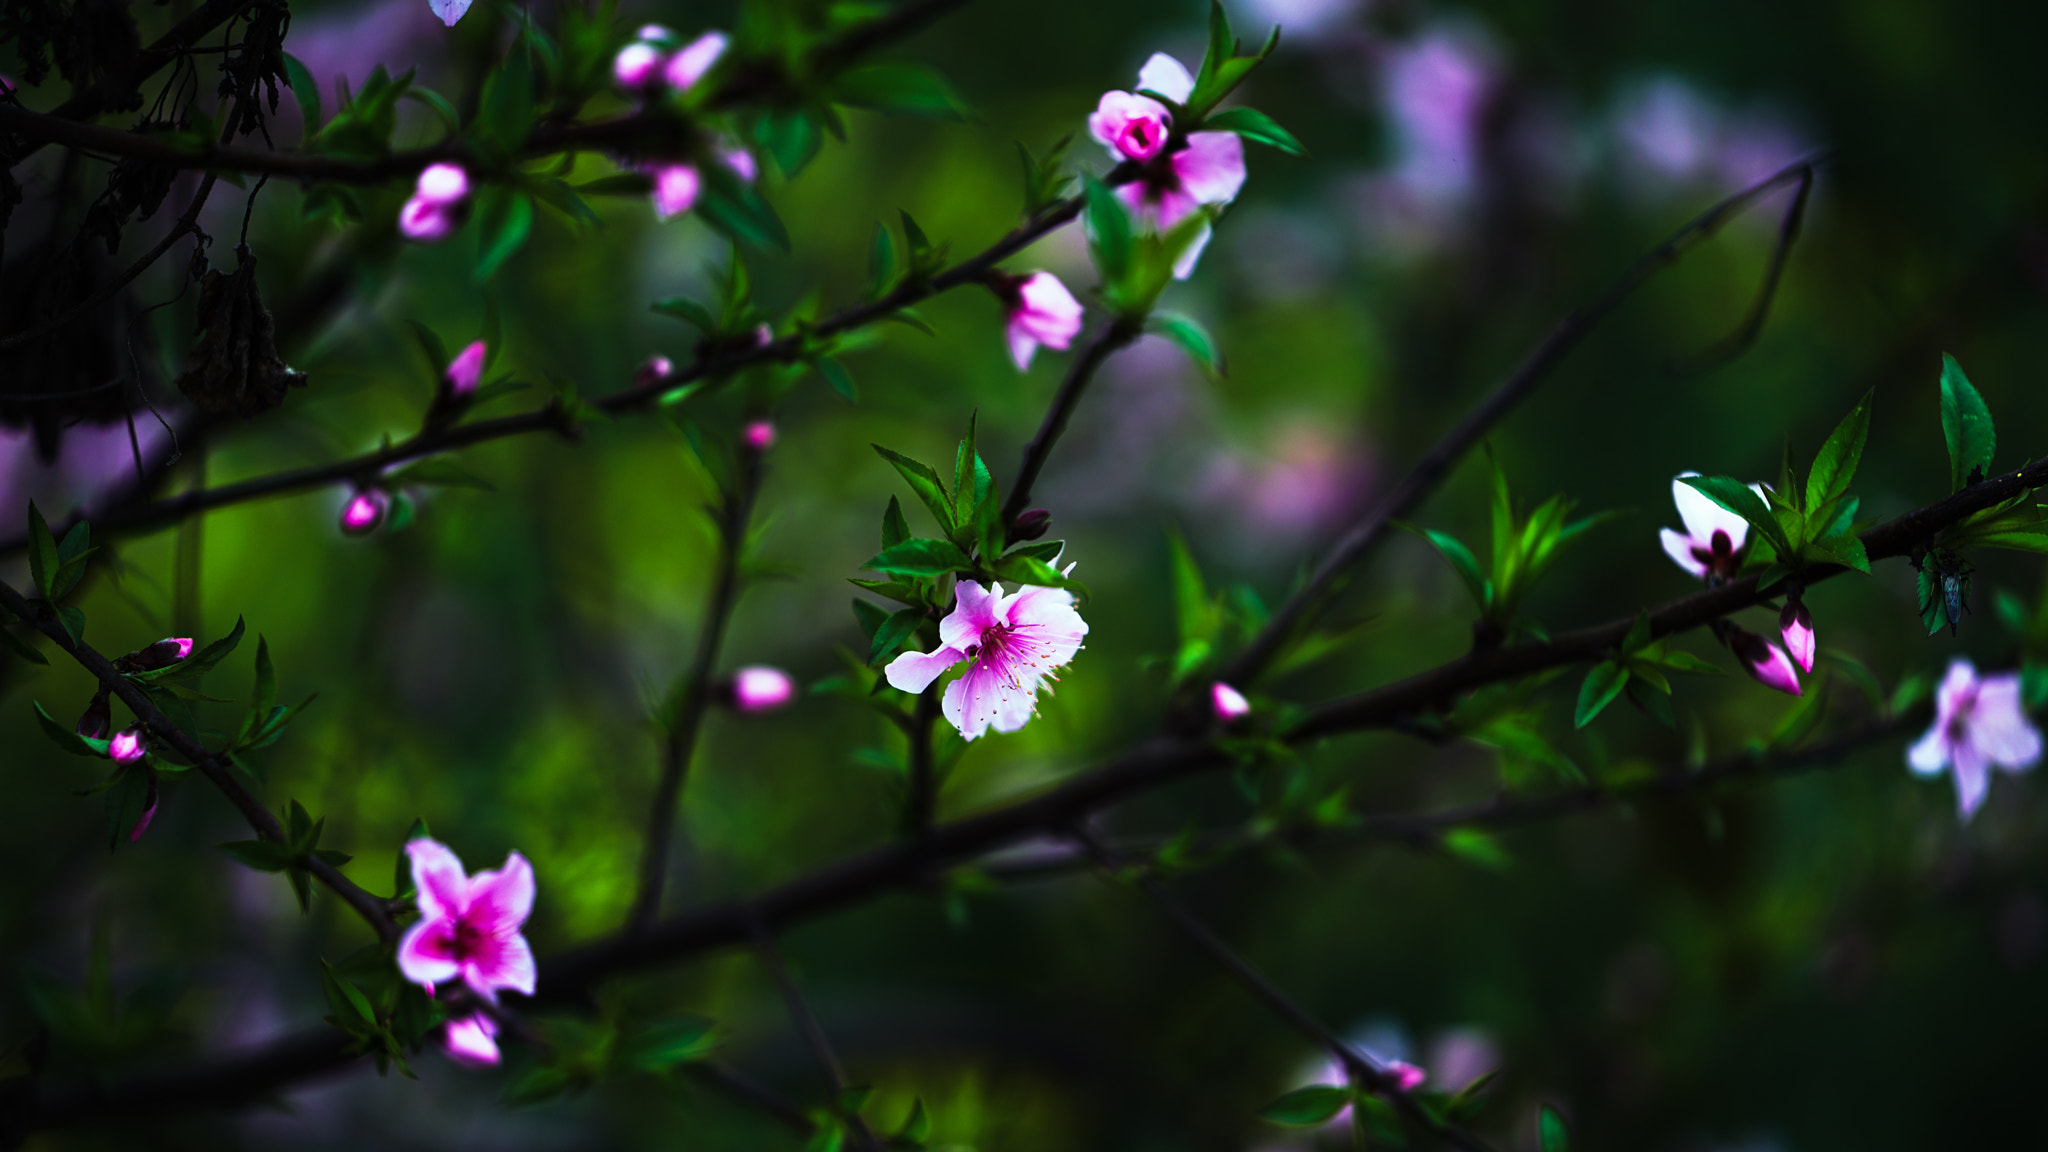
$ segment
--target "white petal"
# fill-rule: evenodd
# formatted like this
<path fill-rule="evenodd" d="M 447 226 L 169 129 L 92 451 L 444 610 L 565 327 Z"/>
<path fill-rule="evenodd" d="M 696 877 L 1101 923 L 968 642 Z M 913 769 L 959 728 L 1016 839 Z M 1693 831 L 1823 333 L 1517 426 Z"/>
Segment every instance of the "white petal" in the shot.
<path fill-rule="evenodd" d="M 1707 567 L 1693 555 L 1694 544 L 1691 538 L 1668 528 L 1661 529 L 1660 538 L 1665 551 L 1677 564 L 1691 575 L 1698 578 L 1704 578 L 1707 573 Z"/>
<path fill-rule="evenodd" d="M 1178 60 L 1164 53 L 1155 53 L 1146 62 L 1138 74 L 1137 88 L 1154 91 L 1178 104 L 1184 103 L 1192 93 L 1195 83 L 1194 78 Z"/>
<path fill-rule="evenodd" d="M 1685 472 L 1673 481 L 1674 501 L 1691 538 L 1705 545 L 1710 544 L 1716 531 L 1727 532 L 1733 550 L 1740 551 L 1745 544 L 1749 527 L 1748 523 L 1738 515 L 1723 508 L 1703 493 L 1683 482 L 1685 478 L 1699 476 L 1698 472 Z"/>
<path fill-rule="evenodd" d="M 1946 738 L 1944 725 L 1938 723 L 1931 728 L 1907 752 L 1907 762 L 1911 771 L 1917 775 L 1928 776 L 1938 774 L 1950 761 L 1950 748 Z"/>

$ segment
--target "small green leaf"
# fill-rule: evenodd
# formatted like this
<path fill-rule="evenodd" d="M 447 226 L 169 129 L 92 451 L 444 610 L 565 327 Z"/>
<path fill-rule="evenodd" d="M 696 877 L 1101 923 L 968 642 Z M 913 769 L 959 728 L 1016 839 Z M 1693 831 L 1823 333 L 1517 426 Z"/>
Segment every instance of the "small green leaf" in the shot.
<path fill-rule="evenodd" d="M 107 755 L 108 741 L 80 736 L 75 730 L 56 721 L 38 701 L 32 703 L 42 730 L 60 749 L 74 755 L 105 759 Z"/>
<path fill-rule="evenodd" d="M 1555 1108 L 1546 1105 L 1542 1108 L 1539 1120 L 1539 1143 L 1541 1152 L 1570 1152 L 1569 1134 L 1563 1119 Z"/>
<path fill-rule="evenodd" d="M 1631 674 L 1627 669 L 1611 660 L 1597 665 L 1589 671 L 1582 684 L 1575 712 L 1575 728 L 1583 728 L 1599 715 L 1627 685 Z"/>
<path fill-rule="evenodd" d="M 898 499 L 892 495 L 884 515 L 882 525 L 882 547 L 886 549 L 902 543 L 912 537 Z"/>
<path fill-rule="evenodd" d="M 722 164 L 710 164 L 701 169 L 703 185 L 694 210 L 710 226 L 736 242 L 760 251 L 790 251 L 790 242 L 786 227 L 772 206 L 753 185 L 743 183 L 730 168 Z"/>
<path fill-rule="evenodd" d="M 925 618 L 925 613 L 921 608 L 911 607 L 901 610 L 891 615 L 877 627 L 872 637 L 868 662 L 871 666 L 877 664 L 913 635 Z"/>
<path fill-rule="evenodd" d="M 1832 518 L 1831 506 L 1846 496 L 1859 464 L 1868 434 L 1871 392 L 1866 392 L 1855 408 L 1838 425 L 1818 453 L 1807 477 L 1805 506 L 1809 518 Z M 1809 536 L 1823 536 L 1827 524 L 1808 522 Z"/>
<path fill-rule="evenodd" d="M 1995 446 L 1995 430 L 1988 407 L 1952 355 L 1944 354 L 1940 390 L 1942 425 L 1951 461 L 1951 491 L 1958 490 L 1988 475 Z"/>
<path fill-rule="evenodd" d="M 813 367 L 832 390 L 842 398 L 850 403 L 858 401 L 858 389 L 850 373 L 841 362 L 830 356 L 818 356 L 812 362 Z"/>
<path fill-rule="evenodd" d="M 1084 185 L 1084 221 L 1093 259 L 1106 287 L 1118 285 L 1127 277 L 1133 263 L 1134 245 L 1130 218 L 1123 204 L 1107 186 L 1093 176 L 1087 176 Z"/>
<path fill-rule="evenodd" d="M 717 1047 L 713 1021 L 696 1017 L 653 1021 L 634 1029 L 621 1039 L 617 1059 L 626 1066 L 638 1071 L 661 1072 L 680 1064 L 701 1060 Z"/>
<path fill-rule="evenodd" d="M 1163 336 L 1180 348 L 1212 379 L 1222 378 L 1226 373 L 1223 357 L 1210 334 L 1196 321 L 1184 315 L 1168 312 L 1155 312 L 1147 320 L 1145 329 Z"/>
<path fill-rule="evenodd" d="M 886 293 L 895 280 L 898 268 L 894 236 L 885 224 L 878 223 L 871 244 L 867 296 L 871 299 L 880 297 Z"/>
<path fill-rule="evenodd" d="M 878 445 L 870 445 L 899 472 L 935 518 L 946 535 L 951 536 L 956 529 L 951 510 L 951 501 L 938 475 L 930 466 Z"/>
<path fill-rule="evenodd" d="M 1871 571 L 1866 549 L 1861 539 L 1846 534 L 1813 541 L 1808 545 L 1809 549 L 1859 572 L 1867 574 Z"/>
<path fill-rule="evenodd" d="M 1492 871 L 1505 872 L 1513 866 L 1513 861 L 1494 836 L 1478 828 L 1454 828 L 1444 834 L 1440 842 L 1444 849 L 1454 855 Z"/>
<path fill-rule="evenodd" d="M 1477 561 L 1469 549 L 1454 537 L 1446 533 L 1422 528 L 1403 522 L 1397 522 L 1398 526 L 1422 537 L 1448 561 L 1466 586 L 1475 603 L 1483 613 L 1491 608 L 1493 600 L 1493 588 L 1481 571 Z"/>
<path fill-rule="evenodd" d="M 1269 1122 L 1288 1127 L 1311 1128 L 1326 1124 L 1353 1101 L 1353 1092 L 1350 1088 L 1328 1085 L 1312 1085 L 1289 1092 L 1260 1109 L 1258 1114 Z"/>
<path fill-rule="evenodd" d="M 1290 133 L 1267 115 L 1249 107 L 1238 107 L 1216 113 L 1208 118 L 1204 125 L 1205 130 L 1233 131 L 1247 140 L 1263 144 L 1302 158 L 1309 158 L 1308 150 Z"/>
<path fill-rule="evenodd" d="M 318 83 L 304 63 L 289 53 L 281 53 L 287 82 L 302 115 L 302 139 L 310 139 L 318 132 L 322 121 L 322 104 Z"/>
<path fill-rule="evenodd" d="M 484 282 L 524 246 L 531 233 L 535 214 L 533 198 L 523 193 L 502 190 L 498 195 L 484 198 L 490 206 L 484 213 L 484 227 L 479 231 L 480 255 L 472 277 L 476 283 Z"/>
<path fill-rule="evenodd" d="M 950 541 L 927 538 L 914 538 L 882 551 L 861 566 L 866 569 L 897 575 L 914 576 L 937 576 L 956 571 L 971 571 L 972 565 L 965 553 Z"/>
<path fill-rule="evenodd" d="M 837 102 L 897 116 L 954 120 L 964 120 L 963 103 L 951 86 L 933 69 L 921 65 L 885 63 L 860 66 L 841 75 L 833 89 Z"/>
<path fill-rule="evenodd" d="M 32 499 L 28 507 L 30 544 L 29 557 L 32 578 L 38 589 L 46 599 L 51 598 L 51 579 L 62 565 L 57 545 L 44 518 Z"/>

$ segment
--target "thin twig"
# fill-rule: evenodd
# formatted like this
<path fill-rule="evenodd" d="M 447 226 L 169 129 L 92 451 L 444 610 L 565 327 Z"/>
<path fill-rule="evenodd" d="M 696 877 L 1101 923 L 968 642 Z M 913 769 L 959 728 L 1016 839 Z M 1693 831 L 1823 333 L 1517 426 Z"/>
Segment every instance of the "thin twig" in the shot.
<path fill-rule="evenodd" d="M 713 681 L 723 637 L 742 590 L 741 570 L 750 519 L 764 470 L 763 451 L 742 438 L 737 451 L 737 471 L 731 491 L 722 495 L 718 516 L 720 554 L 695 655 L 684 680 L 664 744 L 663 769 L 651 811 L 638 891 L 627 921 L 628 931 L 638 931 L 657 917 L 667 871 L 677 805 L 712 694 Z"/>
<path fill-rule="evenodd" d="M 1084 392 L 1097 371 L 1110 355 L 1133 342 L 1142 331 L 1138 325 L 1119 319 L 1105 327 L 1071 365 L 1037 433 L 1027 446 L 1010 494 L 1002 511 L 1003 523 L 1007 526 L 1028 509 L 1033 488 L 1054 446 L 1064 432 Z"/>
<path fill-rule="evenodd" d="M 848 1082 L 838 1057 L 815 1014 L 794 979 L 765 921 L 758 915 L 749 915 L 748 928 L 756 954 L 780 992 L 788 1013 L 828 1081 L 835 1111 L 842 1110 Z M 857 1146 L 866 1149 L 877 1148 L 875 1137 L 861 1116 L 854 1112 L 846 1116 L 856 1137 Z"/>
<path fill-rule="evenodd" d="M 1774 189 L 1793 180 L 1808 181 L 1820 158 L 1809 156 L 1712 206 L 1646 255 L 1592 303 L 1565 316 L 1507 379 L 1432 447 L 1395 486 L 1340 536 L 1303 586 L 1280 607 L 1247 647 L 1227 667 L 1218 678 L 1241 687 L 1255 681 L 1298 634 L 1334 597 L 1351 569 L 1383 538 L 1393 522 L 1409 515 L 1448 475 L 1455 464 L 1502 418 L 1540 385 L 1595 328 L 1643 284 Z"/>

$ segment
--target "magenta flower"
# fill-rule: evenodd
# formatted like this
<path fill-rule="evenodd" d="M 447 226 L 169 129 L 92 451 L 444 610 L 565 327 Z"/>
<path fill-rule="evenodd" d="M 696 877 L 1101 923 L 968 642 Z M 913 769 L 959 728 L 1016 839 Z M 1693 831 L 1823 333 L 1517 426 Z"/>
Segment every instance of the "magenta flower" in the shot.
<path fill-rule="evenodd" d="M 466 171 L 457 164 L 437 163 L 424 168 L 418 177 L 414 194 L 401 209 L 399 221 L 401 233 L 414 242 L 433 243 L 445 239 L 459 226 L 471 188 Z"/>
<path fill-rule="evenodd" d="M 919 693 L 957 663 L 968 662 L 967 672 L 947 686 L 942 702 L 942 713 L 968 741 L 982 736 L 991 725 L 1000 733 L 1020 730 L 1034 712 L 1036 691 L 1055 669 L 1071 662 L 1089 628 L 1074 609 L 1072 596 L 1064 590 L 1027 586 L 1004 598 L 1000 583 L 985 589 L 975 581 L 962 580 L 957 583 L 955 609 L 939 623 L 941 647 L 930 653 L 904 652 L 884 669 L 890 685 L 904 692 Z"/>
<path fill-rule="evenodd" d="M 1394 1060 L 1386 1063 L 1382 1070 L 1394 1079 L 1399 1090 L 1403 1092 L 1411 1091 L 1423 1083 L 1427 1078 L 1426 1070 L 1401 1060 Z"/>
<path fill-rule="evenodd" d="M 1687 531 L 1683 534 L 1667 528 L 1661 530 L 1661 540 L 1668 555 L 1694 577 L 1726 579 L 1734 575 L 1746 556 L 1749 525 L 1742 517 L 1721 507 L 1703 493 L 1683 482 L 1684 478 L 1698 476 L 1698 472 L 1685 472 L 1673 480 L 1673 496 Z M 1762 499 L 1769 501 L 1761 484 L 1753 484 L 1749 487 Z"/>
<path fill-rule="evenodd" d="M 664 80 L 672 88 L 678 91 L 687 90 L 712 68 L 725 51 L 729 40 L 723 32 L 712 31 L 704 34 L 669 57 L 664 70 Z"/>
<path fill-rule="evenodd" d="M 1995 764 L 2011 772 L 2029 769 L 2041 758 L 2042 736 L 2025 714 L 2019 674 L 2010 672 L 1979 679 L 1970 660 L 1959 658 L 1953 661 L 1936 694 L 1937 717 L 1933 726 L 1908 750 L 1907 761 L 1913 773 L 1930 776 L 1951 767 L 1955 778 L 1961 819 L 1968 820 L 1986 797 L 1989 785 L 1988 766 Z"/>
<path fill-rule="evenodd" d="M 1796 696 L 1803 695 L 1798 672 L 1792 658 L 1785 649 L 1753 633 L 1730 625 L 1725 632 L 1726 643 L 1749 674 L 1765 686 Z"/>
<path fill-rule="evenodd" d="M 480 382 L 486 358 L 486 343 L 479 339 L 466 347 L 448 365 L 444 375 L 454 396 L 461 397 L 473 394 Z"/>
<path fill-rule="evenodd" d="M 731 698 L 734 709 L 743 714 L 755 714 L 775 710 L 789 703 L 795 695 L 795 685 L 790 676 L 781 669 L 768 666 L 748 666 L 736 670 L 731 683 Z"/>
<path fill-rule="evenodd" d="M 494 1003 L 499 988 L 532 995 L 537 971 L 533 954 L 519 930 L 531 912 L 536 889 L 531 865 L 517 852 L 510 853 L 503 868 L 467 876 L 460 861 L 445 845 L 421 837 L 407 844 L 421 918 L 403 937 L 396 956 L 404 977 L 432 991 L 435 984 L 460 978 L 472 991 Z"/>
<path fill-rule="evenodd" d="M 1165 106 L 1148 97 L 1113 89 L 1101 97 L 1097 111 L 1089 116 L 1088 125 L 1091 136 L 1107 147 L 1116 160 L 1126 159 L 1142 163 L 1152 160 L 1165 145 L 1172 117 Z"/>
<path fill-rule="evenodd" d="M 1013 360 L 1020 371 L 1027 371 L 1039 344 L 1057 350 L 1066 350 L 1082 327 L 1082 307 L 1060 280 L 1049 272 L 1040 271 L 1021 278 L 1006 278 L 991 282 L 1007 307 L 1006 333 Z"/>
<path fill-rule="evenodd" d="M 123 730 L 115 735 L 111 740 L 108 747 L 108 756 L 117 763 L 131 763 L 141 759 L 145 754 L 144 731 L 139 724 Z"/>
<path fill-rule="evenodd" d="M 668 164 L 656 168 L 651 172 L 654 180 L 653 202 L 658 218 L 666 220 L 687 212 L 693 207 L 701 190 L 701 177 L 694 167 L 686 164 Z"/>
<path fill-rule="evenodd" d="M 365 535 L 374 530 L 382 523 L 389 510 L 391 497 L 381 489 L 371 488 L 357 492 L 344 507 L 340 525 L 345 534 L 355 536 Z"/>
<path fill-rule="evenodd" d="M 1246 177 L 1241 139 L 1233 132 L 1198 132 L 1189 134 L 1180 148 L 1167 152 L 1171 112 L 1157 101 L 1130 91 L 1105 93 L 1089 120 L 1090 133 L 1119 160 L 1127 159 L 1145 165 L 1136 179 L 1116 189 L 1141 225 L 1164 233 L 1206 205 L 1219 205 L 1235 199 Z M 1192 95 L 1195 79 L 1179 61 L 1163 53 L 1155 53 L 1140 70 L 1137 86 L 1180 104 Z M 1211 232 L 1204 226 L 1177 259 L 1173 274 L 1182 280 L 1191 275 Z"/>
<path fill-rule="evenodd" d="M 445 25 L 452 28 L 462 17 L 471 6 L 472 0 L 428 0 L 429 8 L 435 16 L 443 20 Z"/>
<path fill-rule="evenodd" d="M 1239 691 L 1230 685 L 1219 681 L 1211 686 L 1211 703 L 1213 714 L 1222 724 L 1229 725 L 1249 714 L 1252 710 L 1249 702 Z"/>
<path fill-rule="evenodd" d="M 756 452 L 765 452 L 773 446 L 777 438 L 777 430 L 772 422 L 765 420 L 757 420 L 746 424 L 742 434 L 743 440 L 747 447 Z"/>
<path fill-rule="evenodd" d="M 758 178 L 759 172 L 758 164 L 752 153 L 742 147 L 732 146 L 721 146 L 718 151 L 721 160 L 745 182 L 751 184 Z"/>
<path fill-rule="evenodd" d="M 1780 616 L 1779 624 L 1785 649 L 1803 672 L 1811 673 L 1816 655 L 1817 639 L 1811 616 L 1801 600 L 1796 595 L 1788 597 Z"/>
<path fill-rule="evenodd" d="M 467 1016 L 451 1019 L 443 1027 L 440 1039 L 445 1053 L 456 1062 L 473 1067 L 485 1067 L 499 1064 L 501 1057 L 494 1039 L 498 1029 L 496 1022 L 485 1013 L 477 1012 Z"/>

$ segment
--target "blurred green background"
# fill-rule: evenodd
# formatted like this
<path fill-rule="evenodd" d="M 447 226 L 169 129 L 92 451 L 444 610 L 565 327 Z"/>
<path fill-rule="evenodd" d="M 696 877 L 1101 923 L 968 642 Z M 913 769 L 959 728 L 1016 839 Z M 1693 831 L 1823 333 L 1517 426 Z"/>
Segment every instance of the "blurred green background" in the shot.
<path fill-rule="evenodd" d="M 1831 149 L 1771 320 L 1747 356 L 1701 375 L 1670 370 L 1738 325 L 1763 272 L 1783 194 L 1651 283 L 1490 439 L 1520 493 L 1634 511 L 1567 554 L 1528 606 L 1553 631 L 1616 617 L 1693 590 L 1656 544 L 1680 469 L 1771 480 L 1787 443 L 1801 464 L 1864 390 L 1876 388 L 1862 508 L 1887 516 L 1946 494 L 1935 388 L 1941 351 L 1956 353 L 1999 417 L 2001 470 L 2041 449 L 2048 77 L 2037 61 L 2048 15 L 2010 4 L 1237 1 L 1240 35 L 1286 24 L 1282 49 L 1239 95 L 1293 130 L 1314 160 L 1248 147 L 1252 175 L 1193 278 L 1165 302 L 1210 326 L 1230 362 L 1219 383 L 1152 338 L 1110 361 L 1038 489 L 1090 589 L 1088 646 L 1024 732 L 974 743 L 944 783 L 942 815 L 975 811 L 1088 769 L 1156 725 L 1174 636 L 1166 538 L 1178 527 L 1212 579 L 1278 602 L 1314 550 L 1570 310 L 1706 204 L 1816 147 Z M 1392 848 L 1246 854 L 1174 885 L 1190 904 L 1326 1022 L 1451 1087 L 1500 1066 L 1479 1130 L 1505 1148 L 1533 1148 L 1538 1103 L 1562 1107 L 1582 1148 L 1772 1152 L 2034 1146 L 2044 1141 L 2048 807 L 2035 780 L 2002 775 L 1974 824 L 1958 828 L 1950 784 L 1908 777 L 1897 741 L 1815 776 L 1561 821 L 1504 836 L 1505 867 Z M 648 708 L 689 659 L 715 553 L 704 478 L 671 420 L 647 415 L 461 453 L 498 491 L 434 491 L 406 530 L 342 538 L 339 490 L 232 508 L 204 521 L 202 632 L 212 638 L 242 617 L 269 640 L 285 699 L 320 699 L 262 762 L 266 802 L 303 801 L 377 891 L 415 816 L 477 868 L 523 851 L 540 878 L 530 937 L 543 957 L 613 929 L 627 909 L 659 758 Z M 962 894 L 906 891 L 791 931 L 785 946 L 854 1080 L 876 1085 L 884 1124 L 922 1096 L 937 1144 L 997 1152 L 1343 1148 L 1348 1137 L 1267 1127 L 1254 1110 L 1321 1073 L 1318 1053 L 1225 980 L 1135 893 L 1081 875 Z M 249 228 L 287 359 L 313 379 L 281 409 L 212 441 L 205 468 L 215 483 L 358 452 L 415 427 L 430 385 L 405 319 L 466 344 L 495 299 L 513 371 L 608 392 L 654 352 L 687 359 L 694 333 L 647 310 L 656 297 L 706 294 L 729 247 L 693 217 L 660 225 L 639 200 L 604 201 L 602 226 L 574 234 L 555 217 L 488 287 L 474 284 L 475 228 L 434 249 L 399 245 L 390 225 L 405 188 L 381 189 L 356 229 L 302 222 L 297 188 L 272 180 Z M 156 1067 L 311 1025 L 324 1011 L 315 970 L 368 938 L 325 894 L 302 918 L 283 880 L 241 869 L 211 847 L 247 832 L 203 783 L 171 790 L 147 838 L 108 856 L 91 763 L 62 756 L 34 731 L 31 699 L 69 718 L 90 691 L 81 671 L 0 664 L 0 967 L 80 983 L 97 933 L 124 993 L 153 987 L 168 1016 L 102 1067 Z M 857 296 L 874 225 L 906 210 L 963 256 L 1015 224 L 1020 198 L 1014 149 L 1081 131 L 1073 155 L 1106 170 L 1083 118 L 1157 49 L 1197 59 L 1200 4 L 977 1 L 889 54 L 936 63 L 974 109 L 966 124 L 860 114 L 796 182 L 766 181 L 795 251 L 749 261 L 770 309 Z M 896 480 L 869 442 L 940 461 L 977 411 L 984 455 L 1006 481 L 1070 357 L 1047 353 L 1022 377 L 1007 361 L 993 298 L 964 289 L 921 308 L 937 337 L 895 326 L 847 360 L 862 389 L 852 406 L 806 376 L 781 398 L 757 555 L 780 571 L 747 591 L 726 663 L 773 663 L 815 684 L 864 643 L 847 601 Z M 514 1070 L 474 1073 L 423 1055 L 420 1084 L 359 1069 L 259 1110 L 35 1137 L 30 1147 L 797 1148 L 801 1139 L 679 1078 L 624 1078 L 528 1109 L 500 1103 Z M 671 909 L 753 891 L 891 838 L 901 801 L 900 736 L 854 702 L 818 694 L 767 717 L 713 716 L 687 786 Z M 1449 660 L 1468 645 L 1470 608 L 1448 567 L 1406 536 L 1385 547 L 1338 615 L 1359 625 L 1336 655 L 1261 687 L 1261 699 L 1313 703 Z M 2038 563 L 1981 557 L 1962 635 L 1923 636 L 1905 564 L 1819 586 L 1809 597 L 1824 651 L 1861 660 L 1887 686 L 1964 653 L 1997 670 L 2023 654 L 1992 608 L 1996 591 L 2036 602 Z M 1541 728 L 1593 778 L 1766 741 L 1796 703 L 1734 675 L 1681 682 L 1676 733 L 1623 706 L 1573 733 L 1571 674 L 1534 697 Z M 407 1 L 295 5 L 288 47 L 323 78 L 410 66 L 460 105 L 511 30 L 481 3 L 453 32 Z M 715 1017 L 730 1063 L 808 1103 L 823 1089 L 768 980 L 737 951 L 611 985 L 617 1010 Z M 1311 749 L 1306 779 L 1369 812 L 1424 810 L 1492 795 L 1502 774 L 1493 749 L 1373 734 Z M 81 602 L 101 649 L 122 652 L 172 632 L 174 532 L 124 540 Z M 125 440 L 76 430 L 58 468 L 0 444 L 7 506 L 64 510 L 125 463 Z M 1133 836 L 1245 823 L 1254 807 L 1229 779 L 1205 779 L 1115 809 L 1100 828 Z M 1483 540 L 1486 472 L 1475 458 L 1416 519 Z M 1072 228 L 1008 264 L 1093 283 Z M 635 4 L 621 25 L 731 26 L 725 5 Z M 0 996 L 0 1048 L 21 1045 L 38 1026 L 24 996 Z M 158 315 L 160 365 L 180 362 L 191 299 Z M 679 413 L 716 436 L 737 426 L 738 391 Z M 1831 725 L 1868 710 L 1850 681 L 1827 672 Z M 230 236 L 244 202 L 224 188 L 207 226 Z M 245 692 L 248 645 L 207 687 Z M 149 301 L 172 290 L 167 267 L 141 283 Z M 1685 646 L 1734 670 L 1705 634 Z M 401 140 L 435 132 L 415 106 Z"/>

